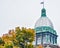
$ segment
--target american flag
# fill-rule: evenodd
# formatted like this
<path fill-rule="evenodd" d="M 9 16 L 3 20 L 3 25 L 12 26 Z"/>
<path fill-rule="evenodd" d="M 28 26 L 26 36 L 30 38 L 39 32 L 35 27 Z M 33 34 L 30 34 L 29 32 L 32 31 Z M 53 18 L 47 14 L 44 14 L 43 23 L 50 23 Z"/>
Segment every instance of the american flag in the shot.
<path fill-rule="evenodd" d="M 44 2 L 41 2 L 41 4 L 44 4 Z"/>

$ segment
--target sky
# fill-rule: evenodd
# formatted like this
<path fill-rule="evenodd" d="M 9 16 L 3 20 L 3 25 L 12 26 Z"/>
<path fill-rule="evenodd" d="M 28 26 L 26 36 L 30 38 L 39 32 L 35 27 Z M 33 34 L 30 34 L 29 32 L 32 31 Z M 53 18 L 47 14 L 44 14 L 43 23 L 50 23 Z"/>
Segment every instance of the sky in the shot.
<path fill-rule="evenodd" d="M 42 5 L 40 4 L 43 0 L 5 0 L 0 0 L 0 36 L 1 36 L 6 33 L 9 33 L 7 32 L 11 29 L 13 29 L 18 26 L 21 27 L 34 28 L 35 23 L 41 15 L 41 13 Z M 54 28 L 56 31 L 58 35 L 58 43 L 60 46 L 60 0 L 45 0 L 43 1 L 45 1 L 45 8 L 47 13 L 47 17 L 49 17 L 53 24 Z"/>

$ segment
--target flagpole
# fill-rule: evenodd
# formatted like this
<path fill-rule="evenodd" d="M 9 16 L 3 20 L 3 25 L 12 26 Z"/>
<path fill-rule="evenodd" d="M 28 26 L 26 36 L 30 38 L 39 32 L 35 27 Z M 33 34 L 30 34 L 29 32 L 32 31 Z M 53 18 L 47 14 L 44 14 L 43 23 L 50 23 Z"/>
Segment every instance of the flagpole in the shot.
<path fill-rule="evenodd" d="M 43 1 L 43 9 L 44 7 L 44 0 Z"/>
<path fill-rule="evenodd" d="M 43 9 L 44 7 L 44 0 L 40 3 L 43 5 Z"/>

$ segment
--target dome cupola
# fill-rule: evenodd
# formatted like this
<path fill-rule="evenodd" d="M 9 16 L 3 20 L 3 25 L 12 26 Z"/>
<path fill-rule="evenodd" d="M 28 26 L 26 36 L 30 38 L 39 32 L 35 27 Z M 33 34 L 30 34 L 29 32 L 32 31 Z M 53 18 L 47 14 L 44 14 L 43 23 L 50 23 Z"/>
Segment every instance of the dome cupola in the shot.
<path fill-rule="evenodd" d="M 46 16 L 46 11 L 44 7 L 41 11 L 41 17 L 37 20 L 35 24 L 35 29 L 36 27 L 47 26 L 53 28 L 53 25 L 49 18 Z"/>
<path fill-rule="evenodd" d="M 46 9 L 44 7 L 41 11 L 41 17 L 36 21 L 35 26 L 36 33 L 41 32 L 49 31 L 50 32 L 54 34 L 57 34 L 55 30 L 54 29 L 53 25 L 51 21 L 46 15 Z"/>
<path fill-rule="evenodd" d="M 45 17 L 46 15 L 46 11 L 44 7 L 41 11 L 41 16 Z"/>
<path fill-rule="evenodd" d="M 43 2 L 40 3 L 43 4 L 43 7 L 41 11 L 41 17 L 36 21 L 35 26 L 36 38 L 36 45 L 41 45 L 48 44 L 46 45 L 50 44 L 54 44 L 53 45 L 57 44 L 57 36 L 58 38 L 56 30 L 55 31 L 53 25 L 51 21 L 47 16 L 46 13 L 46 9 L 44 8 L 44 0 L 43 1 Z"/>

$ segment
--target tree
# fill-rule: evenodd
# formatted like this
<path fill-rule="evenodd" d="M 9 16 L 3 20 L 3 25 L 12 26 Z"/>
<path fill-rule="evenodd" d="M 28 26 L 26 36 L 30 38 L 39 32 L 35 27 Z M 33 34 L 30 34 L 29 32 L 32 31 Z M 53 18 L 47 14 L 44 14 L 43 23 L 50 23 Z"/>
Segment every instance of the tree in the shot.
<path fill-rule="evenodd" d="M 14 31 L 14 29 L 10 30 L 9 31 L 7 34 L 3 34 L 3 35 L 0 39 L 0 48 L 29 48 L 27 47 L 32 48 L 33 48 L 32 42 L 34 41 L 35 34 L 34 29 L 28 28 L 29 29 L 22 27 L 23 28 L 16 27 Z"/>
<path fill-rule="evenodd" d="M 29 45 L 28 43 L 28 48 L 34 48 L 34 47 L 31 42 Z"/>
<path fill-rule="evenodd" d="M 18 45 L 21 46 L 22 46 L 22 48 L 27 46 L 29 41 L 29 43 L 32 43 L 34 40 L 35 35 L 34 30 L 29 28 L 30 29 L 27 29 L 23 27 L 22 28 L 21 30 L 19 27 L 17 27 L 15 28 L 16 36 L 16 40 L 18 40 Z"/>
<path fill-rule="evenodd" d="M 9 41 L 4 44 L 5 48 L 13 48 L 13 44 L 12 41 Z"/>
<path fill-rule="evenodd" d="M 0 45 L 4 46 L 2 45 L 4 45 L 4 40 L 3 42 L 2 38 L 0 38 Z"/>
<path fill-rule="evenodd" d="M 41 45 L 39 45 L 38 48 L 43 48 L 43 46 Z"/>

